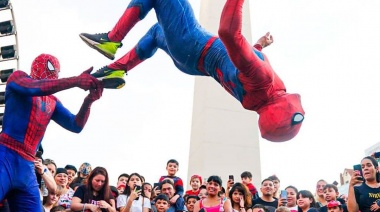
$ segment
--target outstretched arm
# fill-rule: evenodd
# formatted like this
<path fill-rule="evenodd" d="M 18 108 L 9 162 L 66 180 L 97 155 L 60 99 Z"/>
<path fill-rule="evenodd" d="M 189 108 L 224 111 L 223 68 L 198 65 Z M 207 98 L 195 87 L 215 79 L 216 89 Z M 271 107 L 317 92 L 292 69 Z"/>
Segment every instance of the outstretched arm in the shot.
<path fill-rule="evenodd" d="M 247 41 L 241 32 L 242 28 L 242 12 L 244 0 L 227 0 L 222 13 L 218 32 L 219 36 L 226 48 L 229 56 L 232 61 L 236 67 L 240 70 L 245 70 L 253 65 L 259 59 L 253 52 L 252 47 Z M 256 43 L 260 45 L 254 45 L 259 50 L 270 44 L 263 39 L 264 36 Z"/>
<path fill-rule="evenodd" d="M 52 117 L 52 119 L 56 122 L 61 126 L 70 131 L 78 133 L 81 132 L 85 125 L 87 121 L 90 114 L 90 111 L 92 103 L 100 98 L 102 94 L 103 90 L 103 88 L 100 81 L 98 83 L 98 87 L 99 88 L 90 90 L 90 91 L 89 95 L 85 98 L 83 103 L 77 115 L 74 115 L 68 110 L 59 102 L 57 102 L 56 108 Z"/>
<path fill-rule="evenodd" d="M 26 73 L 21 71 L 17 71 L 12 74 L 7 81 L 7 87 L 15 91 L 24 95 L 31 96 L 43 96 L 53 94 L 60 91 L 75 87 L 78 87 L 84 90 L 92 89 L 97 87 L 98 80 L 89 74 L 93 69 L 90 68 L 78 76 L 74 77 L 58 79 L 52 79 L 36 80 L 29 77 Z"/>

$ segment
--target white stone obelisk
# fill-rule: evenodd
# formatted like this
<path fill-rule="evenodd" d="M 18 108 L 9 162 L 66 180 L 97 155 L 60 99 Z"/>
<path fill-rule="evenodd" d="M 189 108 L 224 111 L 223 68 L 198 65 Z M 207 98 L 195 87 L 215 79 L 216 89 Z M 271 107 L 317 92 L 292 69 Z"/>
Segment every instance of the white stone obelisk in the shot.
<path fill-rule="evenodd" d="M 250 171 L 253 176 L 253 183 L 256 187 L 260 187 L 261 177 L 259 134 L 256 112 L 245 110 L 241 105 L 239 101 L 234 98 L 211 77 L 196 77 L 195 81 L 191 136 L 189 157 L 188 180 L 194 174 L 198 174 L 205 178 L 211 175 L 218 175 L 222 178 L 224 188 L 230 174 L 235 176 L 235 182 L 240 182 L 240 174 L 244 171 Z M 203 27 L 212 33 L 217 34 L 221 12 L 226 1 L 224 0 L 201 0 L 200 18 L 200 22 Z M 243 16 L 243 34 L 249 42 L 251 40 L 251 30 L 249 6 L 249 1 L 247 0 L 244 5 Z"/>

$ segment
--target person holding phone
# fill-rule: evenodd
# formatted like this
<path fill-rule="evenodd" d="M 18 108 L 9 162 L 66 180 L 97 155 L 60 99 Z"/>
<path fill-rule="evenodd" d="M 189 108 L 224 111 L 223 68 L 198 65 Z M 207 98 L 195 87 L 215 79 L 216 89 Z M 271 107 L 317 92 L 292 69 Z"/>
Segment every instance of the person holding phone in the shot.
<path fill-rule="evenodd" d="M 361 161 L 361 169 L 364 179 L 361 179 L 360 173 L 357 171 L 355 171 L 349 183 L 348 202 L 347 207 L 349 212 L 356 212 L 360 211 L 363 212 L 376 211 L 380 211 L 379 199 L 379 195 L 369 195 L 372 194 L 380 194 L 380 179 L 379 166 L 377 160 L 370 156 L 366 156 Z"/>
<path fill-rule="evenodd" d="M 123 193 L 124 194 L 119 195 L 116 202 L 117 202 L 117 207 L 120 212 L 148 212 L 151 207 L 150 201 L 147 197 L 143 196 L 142 187 L 142 176 L 137 173 L 131 173 L 127 182 L 127 186 Z"/>

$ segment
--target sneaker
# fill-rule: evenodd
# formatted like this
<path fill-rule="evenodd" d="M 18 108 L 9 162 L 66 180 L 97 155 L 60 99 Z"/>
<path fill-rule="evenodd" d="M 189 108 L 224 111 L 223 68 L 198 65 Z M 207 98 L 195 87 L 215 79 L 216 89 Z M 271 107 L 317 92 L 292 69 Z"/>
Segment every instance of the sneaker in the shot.
<path fill-rule="evenodd" d="M 103 78 L 102 79 L 103 84 L 104 88 L 115 89 L 119 89 L 125 86 L 125 80 L 123 79 L 125 72 L 124 70 L 114 70 L 108 75 Z"/>
<path fill-rule="evenodd" d="M 122 72 L 125 73 L 125 71 L 120 69 L 121 70 L 118 70 L 112 69 L 107 66 L 105 66 L 101 68 L 95 72 L 91 74 L 93 77 L 98 78 L 102 78 L 107 76 L 113 74 L 113 72 L 120 72 L 118 73 Z M 120 76 L 123 77 L 123 76 L 124 75 Z"/>
<path fill-rule="evenodd" d="M 120 42 L 114 42 L 110 41 L 108 37 L 108 33 L 92 34 L 85 33 L 81 33 L 79 36 L 87 45 L 96 50 L 108 58 L 112 60 L 115 58 L 115 55 L 118 48 L 122 47 L 122 43 Z"/>

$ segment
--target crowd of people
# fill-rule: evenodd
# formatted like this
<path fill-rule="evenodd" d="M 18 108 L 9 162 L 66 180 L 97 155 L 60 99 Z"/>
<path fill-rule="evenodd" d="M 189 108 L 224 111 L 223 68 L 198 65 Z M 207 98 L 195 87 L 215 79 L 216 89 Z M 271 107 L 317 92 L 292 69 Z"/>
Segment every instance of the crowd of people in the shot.
<path fill-rule="evenodd" d="M 189 181 L 189 190 L 185 190 L 183 180 L 176 174 L 179 167 L 178 161 L 174 159 L 169 160 L 166 165 L 167 175 L 159 177 L 158 183 L 153 184 L 146 182 L 143 176 L 138 173 L 122 174 L 118 177 L 116 185 L 112 187 L 106 167 L 93 167 L 87 162 L 82 164 L 78 170 L 74 165 L 59 166 L 51 159 L 42 159 L 41 154 L 37 154 L 35 162 L 35 173 L 38 181 L 43 212 L 81 211 L 144 212 L 235 212 L 315 212 L 378 211 L 380 207 L 380 177 L 377 160 L 369 155 L 361 160 L 362 172 L 354 172 L 350 182 L 348 195 L 340 194 L 336 185 L 328 183 L 324 180 L 319 180 L 316 184 L 316 189 L 314 195 L 312 191 L 299 189 L 291 185 L 286 186 L 282 189 L 279 178 L 275 175 L 263 179 L 259 188 L 252 184 L 252 174 L 248 170 L 241 173 L 239 182 L 235 182 L 232 176 L 224 186 L 220 177 L 215 175 L 204 178 L 196 174 L 192 175 Z M 5 198 L 0 207 L 0 212 L 8 212 L 7 201 Z"/>

